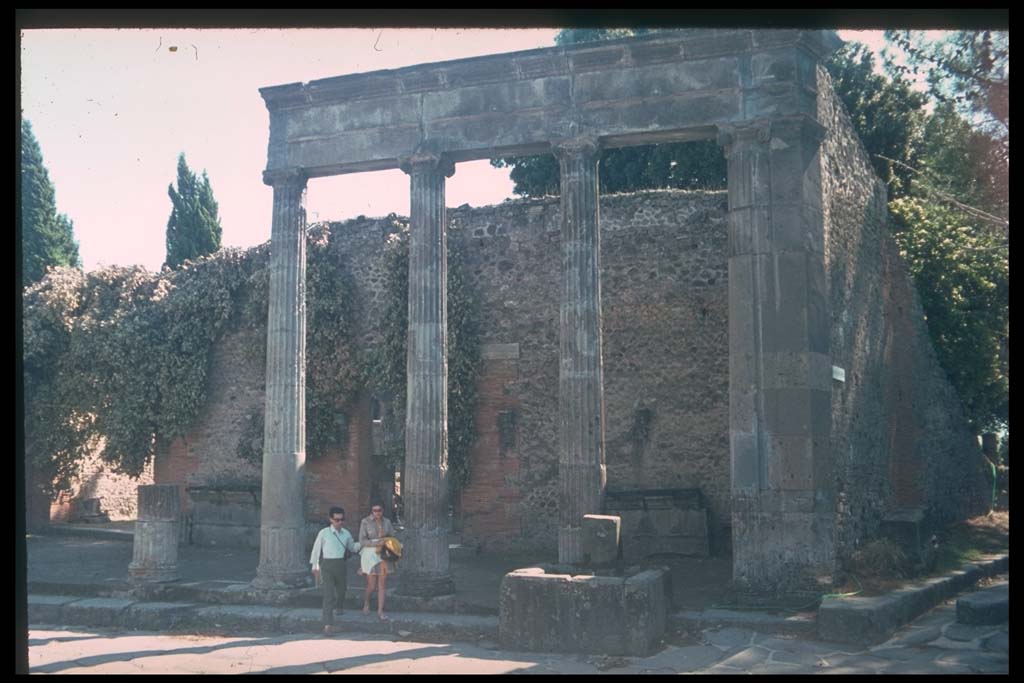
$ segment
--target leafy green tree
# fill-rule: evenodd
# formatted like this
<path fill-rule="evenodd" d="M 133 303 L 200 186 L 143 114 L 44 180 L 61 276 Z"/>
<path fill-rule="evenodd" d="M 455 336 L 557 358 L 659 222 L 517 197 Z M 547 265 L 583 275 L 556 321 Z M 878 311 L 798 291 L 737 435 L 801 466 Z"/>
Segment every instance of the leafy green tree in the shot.
<path fill-rule="evenodd" d="M 953 104 L 958 110 L 976 123 L 977 127 L 996 139 L 1005 142 L 1005 150 L 1008 156 L 1009 112 L 1009 38 L 1007 31 L 955 31 L 939 40 L 931 40 L 921 31 L 893 30 L 886 32 L 886 38 L 906 52 L 908 64 L 897 64 L 890 57 L 886 66 L 891 72 L 922 74 L 926 76 L 930 93 L 937 101 Z"/>
<path fill-rule="evenodd" d="M 178 157 L 177 178 L 177 191 L 172 183 L 167 190 L 172 203 L 172 211 L 168 222 L 166 236 L 166 267 L 175 268 L 183 262 L 213 253 L 220 248 L 222 230 L 218 213 L 218 207 L 205 169 L 200 180 L 188 166 L 183 152 Z"/>
<path fill-rule="evenodd" d="M 22 283 L 27 286 L 42 279 L 48 266 L 69 266 L 81 268 L 78 245 L 73 236 L 73 223 L 67 216 L 56 212 L 55 190 L 44 165 L 41 151 L 28 120 L 21 120 L 21 191 L 20 196 L 22 228 Z"/>
<path fill-rule="evenodd" d="M 894 223 L 894 235 L 917 289 L 939 360 L 957 389 L 968 419 L 978 434 L 1008 424 L 1008 401 L 1009 265 L 1008 252 L 991 231 L 983 230 L 954 208 L 926 198 L 904 197 L 889 203 Z"/>

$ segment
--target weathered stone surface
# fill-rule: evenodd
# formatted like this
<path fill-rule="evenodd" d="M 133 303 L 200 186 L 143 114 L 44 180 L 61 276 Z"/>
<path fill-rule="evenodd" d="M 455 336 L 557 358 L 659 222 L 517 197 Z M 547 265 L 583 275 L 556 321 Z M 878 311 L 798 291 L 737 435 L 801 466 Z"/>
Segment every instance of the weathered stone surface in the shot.
<path fill-rule="evenodd" d="M 958 599 L 956 605 L 957 621 L 963 624 L 997 624 L 1009 620 L 1009 583 L 999 585 L 984 589 Z"/>
<path fill-rule="evenodd" d="M 96 626 L 122 626 L 126 611 L 136 602 L 131 600 L 108 598 L 91 598 L 63 605 L 61 615 L 63 623 Z"/>
<path fill-rule="evenodd" d="M 610 565 L 618 559 L 620 552 L 620 533 L 621 519 L 617 516 L 587 514 L 583 516 L 582 535 L 582 561 L 585 565 L 597 567 Z"/>
<path fill-rule="evenodd" d="M 264 180 L 274 188 L 266 357 L 266 382 L 260 527 L 260 559 L 254 584 L 267 588 L 277 585 L 294 585 L 308 580 L 308 558 L 303 557 L 305 529 L 303 500 L 305 455 L 306 292 L 306 215 L 305 208 L 306 174 L 293 168 L 283 172 L 265 172 Z"/>
<path fill-rule="evenodd" d="M 202 629 L 207 632 L 242 632 L 265 633 L 279 630 L 281 617 L 287 611 L 281 607 L 217 605 L 190 611 L 187 615 L 187 620 L 183 620 L 189 627 Z"/>
<path fill-rule="evenodd" d="M 143 602 L 131 605 L 127 610 L 123 619 L 123 625 L 127 628 L 131 628 L 139 630 L 149 630 L 168 631 L 180 628 L 190 622 L 189 615 L 200 605 L 187 603 L 153 602 Z"/>
<path fill-rule="evenodd" d="M 404 577 L 399 590 L 405 594 L 429 596 L 455 593 L 449 570 L 448 541 L 448 470 L 447 329 L 447 226 L 445 204 L 445 179 L 455 171 L 449 158 L 424 153 L 404 161 L 403 169 L 411 176 L 411 204 L 408 295 L 409 308 L 407 368 L 406 443 L 406 461 L 403 488 L 406 515 Z"/>
<path fill-rule="evenodd" d="M 130 576 L 136 581 L 170 581 L 178 578 L 177 557 L 179 535 L 180 503 L 178 487 L 174 485 L 145 485 L 138 488 L 138 513 L 133 540 L 133 558 L 128 568 Z"/>
<path fill-rule="evenodd" d="M 29 623 L 61 624 L 61 609 L 66 605 L 79 601 L 81 597 L 57 595 L 42 595 L 30 594 L 27 599 L 28 613 L 28 619 Z"/>
<path fill-rule="evenodd" d="M 540 567 L 511 572 L 503 578 L 499 602 L 499 638 L 503 646 L 517 649 L 643 656 L 650 654 L 658 647 L 665 630 L 665 571 L 649 570 L 630 577 L 577 576 L 547 573 Z"/>

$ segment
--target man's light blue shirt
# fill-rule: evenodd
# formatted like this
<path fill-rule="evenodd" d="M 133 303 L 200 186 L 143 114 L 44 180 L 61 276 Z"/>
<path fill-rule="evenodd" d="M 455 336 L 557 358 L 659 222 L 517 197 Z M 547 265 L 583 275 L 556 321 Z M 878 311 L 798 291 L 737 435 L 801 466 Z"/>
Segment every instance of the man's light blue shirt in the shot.
<path fill-rule="evenodd" d="M 320 555 L 322 550 L 324 559 L 344 559 L 346 547 L 352 553 L 358 553 L 360 549 L 360 544 L 355 542 L 350 532 L 343 526 L 337 533 L 330 524 L 319 532 L 311 552 L 310 563 L 315 571 L 319 568 Z"/>

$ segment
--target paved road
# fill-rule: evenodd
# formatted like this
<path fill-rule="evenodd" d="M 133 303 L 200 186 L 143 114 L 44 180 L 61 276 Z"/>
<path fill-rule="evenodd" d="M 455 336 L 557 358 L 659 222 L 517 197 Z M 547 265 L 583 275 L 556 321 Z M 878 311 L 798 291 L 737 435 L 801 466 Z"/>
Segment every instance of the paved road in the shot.
<path fill-rule="evenodd" d="M 235 637 L 172 636 L 154 633 L 95 630 L 49 630 L 33 626 L 29 632 L 30 673 L 485 673 L 893 673 L 1008 673 L 1009 623 L 992 626 L 967 626 L 955 623 L 955 601 L 950 599 L 897 632 L 891 640 L 867 650 L 793 638 L 774 637 L 734 628 L 709 629 L 695 635 L 690 643 L 671 645 L 652 657 L 638 658 L 508 652 L 489 642 L 429 644 L 375 636 L 346 635 L 328 639 L 317 636 Z"/>

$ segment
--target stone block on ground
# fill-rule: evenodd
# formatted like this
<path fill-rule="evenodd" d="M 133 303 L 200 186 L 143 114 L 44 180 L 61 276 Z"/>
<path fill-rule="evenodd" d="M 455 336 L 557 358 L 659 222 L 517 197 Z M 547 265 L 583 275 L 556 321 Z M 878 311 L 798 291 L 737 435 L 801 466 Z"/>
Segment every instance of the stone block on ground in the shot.
<path fill-rule="evenodd" d="M 666 619 L 666 572 L 662 569 L 651 569 L 623 577 L 581 575 L 547 572 L 542 566 L 510 572 L 503 578 L 499 603 L 499 641 L 506 647 L 521 650 L 636 656 L 645 656 L 657 650 L 664 635 Z"/>
<path fill-rule="evenodd" d="M 582 526 L 582 546 L 583 564 L 590 566 L 599 567 L 611 565 L 619 558 L 621 537 L 621 520 L 618 516 L 586 514 L 583 519 Z"/>
<path fill-rule="evenodd" d="M 1009 587 L 1008 582 L 972 593 L 957 600 L 956 606 L 957 622 L 964 624 L 980 625 L 989 624 L 998 624 L 1009 620 Z"/>

